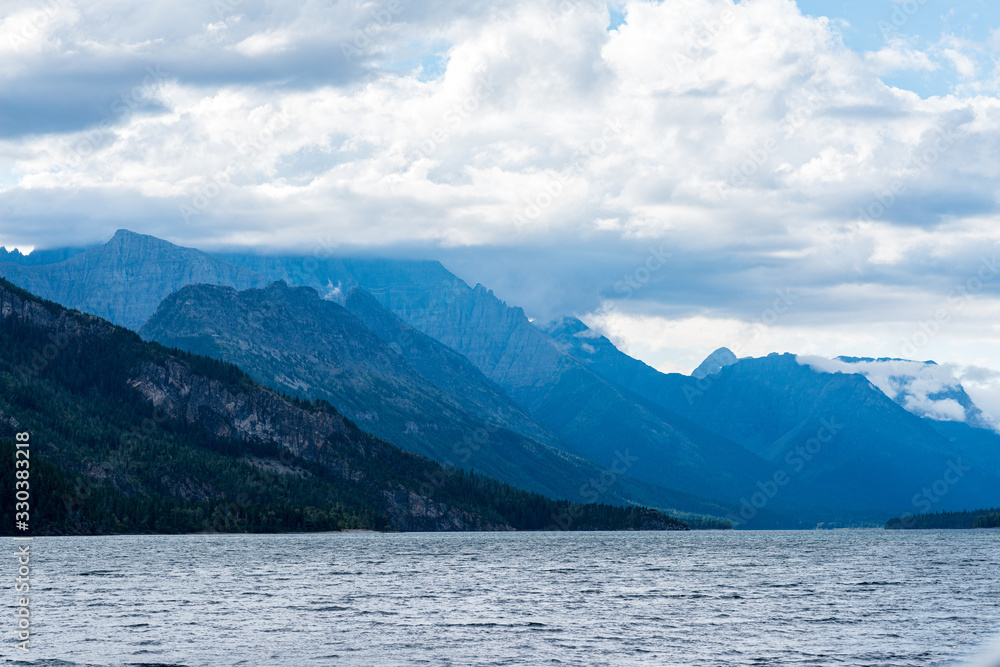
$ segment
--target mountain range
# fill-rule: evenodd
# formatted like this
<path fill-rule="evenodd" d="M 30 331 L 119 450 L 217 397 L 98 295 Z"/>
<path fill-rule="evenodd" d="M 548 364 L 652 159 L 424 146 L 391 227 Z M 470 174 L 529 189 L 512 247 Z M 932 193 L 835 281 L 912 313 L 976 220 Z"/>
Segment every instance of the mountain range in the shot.
<path fill-rule="evenodd" d="M 405 357 L 371 331 L 347 308 L 321 297 L 312 287 L 290 287 L 281 280 L 264 289 L 239 291 L 225 286 L 190 285 L 169 296 L 139 332 L 145 339 L 231 362 L 263 384 L 301 398 L 327 400 L 365 430 L 416 453 L 455 467 L 465 467 L 553 497 L 580 500 L 579 489 L 592 478 L 600 478 L 603 469 L 544 442 L 556 440 L 502 395 L 481 373 L 458 355 L 418 332 L 411 332 Z M 385 336 L 407 331 L 404 324 L 356 287 L 346 302 Z M 413 359 L 430 374 L 449 391 L 443 391 L 414 368 Z M 663 504 L 668 494 L 648 493 L 649 499 Z M 534 441 L 507 426 L 538 436 Z M 617 489 L 608 498 L 624 501 Z M 631 497 L 643 496 L 643 491 L 634 488 Z"/>
<path fill-rule="evenodd" d="M 142 341 L 138 335 L 96 317 L 63 308 L 0 280 L 0 445 L 13 459 L 15 433 L 30 434 L 31 532 L 37 534 L 128 532 L 257 531 L 274 532 L 355 528 L 405 530 L 610 529 L 684 529 L 679 522 L 651 509 L 554 501 L 487 478 L 447 469 L 365 433 L 326 402 L 290 399 L 258 385 L 235 366 Z M 13 530 L 14 465 L 2 471 L 4 530 Z"/>
<path fill-rule="evenodd" d="M 436 262 L 247 254 L 212 255 L 123 230 L 102 247 L 51 253 L 48 265 L 8 254 L 0 264 L 0 275 L 41 296 L 141 332 L 145 338 L 235 363 L 258 382 L 300 398 L 327 400 L 360 425 L 395 444 L 447 464 L 463 466 L 559 498 L 642 504 L 703 515 L 725 516 L 745 525 L 798 527 L 828 521 L 879 523 L 912 507 L 921 493 L 959 465 L 962 478 L 934 499 L 935 510 L 995 505 L 1000 487 L 1000 437 L 957 382 L 938 393 L 922 393 L 923 376 L 943 372 L 929 363 L 843 357 L 824 361 L 777 353 L 760 359 L 739 359 L 726 348 L 715 352 L 690 376 L 662 373 L 618 350 L 608 339 L 571 316 L 541 326 L 479 284 L 471 288 Z"/>

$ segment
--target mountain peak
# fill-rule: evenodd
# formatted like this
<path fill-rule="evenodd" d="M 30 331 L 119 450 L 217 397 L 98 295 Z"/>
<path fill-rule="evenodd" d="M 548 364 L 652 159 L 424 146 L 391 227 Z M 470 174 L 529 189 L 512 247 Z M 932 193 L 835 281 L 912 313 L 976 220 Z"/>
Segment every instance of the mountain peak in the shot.
<path fill-rule="evenodd" d="M 143 239 L 156 238 L 151 236 L 142 234 L 123 228 L 117 230 L 109 241 L 112 244 L 122 244 L 132 242 Z"/>
<path fill-rule="evenodd" d="M 110 250 L 114 252 L 148 252 L 152 250 L 165 251 L 175 250 L 193 252 L 201 254 L 199 251 L 183 248 L 154 236 L 142 234 L 125 229 L 119 229 L 107 243 L 98 249 Z"/>
<path fill-rule="evenodd" d="M 699 379 L 719 373 L 723 367 L 737 363 L 738 359 L 732 351 L 725 347 L 721 347 L 710 354 L 692 373 L 692 377 Z"/>
<path fill-rule="evenodd" d="M 540 327 L 543 331 L 554 337 L 558 337 L 561 335 L 568 335 L 572 336 L 589 330 L 586 324 L 577 318 L 572 316 L 566 316 L 556 319 Z"/>

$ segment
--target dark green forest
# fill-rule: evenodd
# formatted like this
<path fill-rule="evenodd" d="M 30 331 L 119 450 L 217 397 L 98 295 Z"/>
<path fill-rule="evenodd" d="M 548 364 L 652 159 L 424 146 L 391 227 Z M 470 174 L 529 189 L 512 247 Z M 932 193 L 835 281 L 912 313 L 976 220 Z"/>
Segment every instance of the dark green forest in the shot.
<path fill-rule="evenodd" d="M 944 512 L 898 517 L 889 520 L 885 525 L 885 529 L 977 529 L 1000 528 L 1000 508 L 958 512 Z"/>

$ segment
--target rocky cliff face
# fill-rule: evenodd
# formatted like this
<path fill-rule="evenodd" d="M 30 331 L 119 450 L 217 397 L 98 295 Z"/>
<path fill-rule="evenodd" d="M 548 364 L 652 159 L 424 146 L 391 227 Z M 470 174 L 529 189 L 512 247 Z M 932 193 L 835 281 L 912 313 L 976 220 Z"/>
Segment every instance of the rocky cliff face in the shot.
<path fill-rule="evenodd" d="M 511 400 L 502 389 L 488 378 L 466 358 L 445 345 L 413 328 L 383 306 L 366 290 L 356 287 L 349 291 L 344 304 L 347 309 L 421 375 L 445 393 L 467 412 L 488 422 L 508 429 L 526 437 L 548 445 L 559 446 L 558 438 L 550 431 L 542 427 Z"/>
<path fill-rule="evenodd" d="M 421 485 L 387 484 L 372 474 L 369 463 L 394 459 L 400 452 L 387 443 L 365 436 L 350 428 L 341 416 L 331 411 L 309 411 L 296 407 L 269 391 L 232 392 L 220 382 L 197 375 L 181 363 L 169 359 L 161 364 L 147 363 L 139 365 L 126 383 L 160 410 L 167 419 L 177 419 L 206 431 L 216 438 L 250 442 L 268 442 L 277 444 L 303 459 L 319 461 L 340 478 L 355 484 L 375 485 L 383 501 L 383 508 L 396 530 L 508 530 L 510 525 L 485 519 L 479 514 L 441 502 L 418 492 Z"/>
<path fill-rule="evenodd" d="M 273 442 L 303 458 L 321 458 L 328 439 L 336 438 L 348 441 L 349 431 L 343 418 L 333 412 L 310 412 L 294 406 L 272 392 L 262 390 L 235 392 L 221 382 L 196 374 L 187 365 L 168 358 L 159 363 L 145 362 L 135 367 L 125 383 L 157 408 L 164 417 L 195 425 L 217 438 L 245 441 L 260 441 Z M 361 454 L 367 454 L 363 445 L 371 443 L 359 443 Z"/>

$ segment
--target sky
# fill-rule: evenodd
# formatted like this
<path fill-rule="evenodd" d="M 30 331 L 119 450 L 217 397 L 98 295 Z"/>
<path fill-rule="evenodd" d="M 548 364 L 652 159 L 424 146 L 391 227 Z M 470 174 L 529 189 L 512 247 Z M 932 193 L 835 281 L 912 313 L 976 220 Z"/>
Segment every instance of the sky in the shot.
<path fill-rule="evenodd" d="M 435 258 L 471 284 L 482 283 L 538 320 L 574 314 L 660 370 L 688 372 L 717 347 L 729 346 L 739 357 L 785 351 L 818 356 L 897 357 L 948 362 L 969 388 L 995 389 L 1000 365 L 1000 232 L 996 224 L 1000 178 L 1000 5 L 981 1 L 682 0 L 611 2 L 556 0 L 331 2 L 240 0 L 123 2 L 119 0 L 0 2 L 0 245 L 20 248 L 93 245 L 124 227 L 204 250 L 243 248 Z"/>

